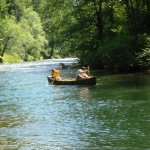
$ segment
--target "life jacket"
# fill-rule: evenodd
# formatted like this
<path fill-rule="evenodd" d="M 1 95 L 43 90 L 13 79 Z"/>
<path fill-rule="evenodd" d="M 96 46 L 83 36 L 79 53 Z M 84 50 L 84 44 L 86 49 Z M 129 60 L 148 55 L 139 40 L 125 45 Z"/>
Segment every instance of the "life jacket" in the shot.
<path fill-rule="evenodd" d="M 59 75 L 59 71 L 53 71 L 52 73 L 52 77 L 58 77 Z"/>

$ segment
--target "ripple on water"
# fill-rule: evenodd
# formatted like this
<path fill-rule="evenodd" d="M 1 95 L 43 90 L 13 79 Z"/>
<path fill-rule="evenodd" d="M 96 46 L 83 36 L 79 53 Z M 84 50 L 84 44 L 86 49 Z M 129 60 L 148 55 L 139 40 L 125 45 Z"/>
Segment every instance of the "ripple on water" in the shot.
<path fill-rule="evenodd" d="M 0 116 L 1 120 L 0 125 L 0 149 L 19 149 L 23 150 L 32 149 L 107 149 L 135 149 L 139 150 L 149 148 L 149 132 L 148 134 L 150 113 L 149 112 L 149 99 L 150 95 L 149 90 L 149 76 L 144 76 L 140 75 L 135 77 L 132 75 L 120 75 L 98 76 L 97 85 L 95 86 L 62 86 L 48 85 L 46 76 L 50 73 L 49 71 L 54 67 L 59 66 L 60 61 L 54 59 L 52 62 L 48 61 L 13 64 L 5 64 L 0 66 Z M 61 76 L 69 76 L 70 70 L 63 70 Z M 72 70 L 71 76 L 75 74 L 76 70 Z"/>

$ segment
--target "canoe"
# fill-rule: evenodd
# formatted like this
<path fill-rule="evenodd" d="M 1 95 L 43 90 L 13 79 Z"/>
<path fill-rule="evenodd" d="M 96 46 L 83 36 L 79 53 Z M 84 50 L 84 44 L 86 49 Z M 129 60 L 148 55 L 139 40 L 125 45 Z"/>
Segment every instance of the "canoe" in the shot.
<path fill-rule="evenodd" d="M 92 77 L 88 79 L 81 80 L 77 80 L 74 78 L 63 78 L 60 80 L 54 80 L 53 82 L 53 78 L 51 76 L 47 76 L 48 81 L 50 84 L 59 85 L 96 85 L 96 77 Z"/>

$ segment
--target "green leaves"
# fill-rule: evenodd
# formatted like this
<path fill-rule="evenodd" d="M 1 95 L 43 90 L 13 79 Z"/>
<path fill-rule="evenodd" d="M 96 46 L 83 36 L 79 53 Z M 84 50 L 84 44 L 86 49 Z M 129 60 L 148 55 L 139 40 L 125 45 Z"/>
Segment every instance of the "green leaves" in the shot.
<path fill-rule="evenodd" d="M 0 51 L 2 58 L 5 52 L 12 53 L 13 53 L 13 50 L 15 46 L 16 48 L 16 44 L 19 43 L 20 40 L 19 37 L 22 31 L 21 32 L 21 27 L 17 24 L 16 23 L 14 20 L 8 17 L 4 20 L 1 20 L 0 25 L 0 32 L 1 30 L 0 35 L 1 41 L 0 45 L 1 47 Z"/>
<path fill-rule="evenodd" d="M 0 35 L 1 43 L 0 41 L 1 47 L 0 52 L 1 56 L 4 56 L 4 53 L 14 54 L 15 53 L 19 55 L 22 60 L 34 60 L 41 59 L 40 53 L 42 52 L 45 47 L 46 43 L 47 45 L 47 39 L 46 41 L 44 30 L 43 32 L 42 24 L 40 18 L 37 13 L 30 8 L 26 8 L 28 9 L 24 9 L 24 12 L 21 18 L 21 20 L 20 22 L 16 22 L 15 19 L 11 19 L 10 17 L 6 17 L 5 19 L 1 20 L 0 25 Z"/>
<path fill-rule="evenodd" d="M 47 40 L 46 40 L 44 31 L 43 30 L 40 18 L 38 14 L 30 8 L 28 8 L 24 10 L 24 14 L 21 19 L 20 26 L 22 27 L 24 34 L 23 43 L 25 51 L 28 55 L 31 55 L 30 59 L 30 61 L 33 56 L 33 58 L 32 60 L 40 59 L 40 52 L 42 52 L 45 46 L 46 43 L 47 45 Z M 29 57 L 25 57 L 24 60 L 28 60 Z"/>
<path fill-rule="evenodd" d="M 137 59 L 139 66 L 140 66 L 145 69 L 149 69 L 150 67 L 150 37 L 147 37 L 146 40 L 146 45 L 144 49 L 140 52 L 138 54 Z"/>
<path fill-rule="evenodd" d="M 149 66 L 147 62 L 145 64 L 145 59 L 149 61 L 149 47 L 144 45 L 145 38 L 141 36 L 145 34 L 150 35 L 150 24 L 148 18 L 150 14 L 149 11 L 150 6 L 148 1 L 138 1 L 132 0 L 128 1 L 118 0 L 119 1 L 111 0 L 112 1 L 106 0 L 101 1 L 99 0 L 50 0 L 6 0 L 0 0 L 0 53 L 2 57 L 6 53 L 12 54 L 17 53 L 22 60 L 34 60 L 41 59 L 42 55 L 45 58 L 76 56 L 76 57 L 80 57 L 82 62 L 87 64 L 91 64 L 94 66 L 99 66 L 117 70 L 124 70 L 124 68 L 130 68 L 135 65 L 137 68 L 137 65 L 144 66 L 144 65 Z M 136 55 L 138 52 L 138 60 Z"/>
<path fill-rule="evenodd" d="M 4 19 L 7 14 L 7 5 L 5 0 L 0 0 L 0 16 L 1 20 L 3 17 Z"/>

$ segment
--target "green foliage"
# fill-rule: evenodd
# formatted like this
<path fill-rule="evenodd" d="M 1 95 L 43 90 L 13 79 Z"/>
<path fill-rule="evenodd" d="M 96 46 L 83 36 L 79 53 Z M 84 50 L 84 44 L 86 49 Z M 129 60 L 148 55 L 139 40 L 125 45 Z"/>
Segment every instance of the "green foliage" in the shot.
<path fill-rule="evenodd" d="M 13 19 L 9 17 L 5 17 L 5 19 L 1 20 L 0 23 L 0 53 L 2 57 L 4 54 L 5 53 L 12 54 L 17 53 L 22 60 L 37 60 L 42 58 L 41 53 L 45 47 L 47 41 L 45 37 L 45 33 L 44 33 L 40 18 L 37 13 L 30 8 L 26 8 L 28 9 L 24 9 L 24 13 L 22 14 L 21 21 L 16 23 L 15 18 Z"/>
<path fill-rule="evenodd" d="M 147 37 L 146 40 L 146 45 L 144 49 L 139 53 L 138 54 L 137 59 L 139 66 L 145 69 L 149 69 L 150 67 L 150 37 Z"/>
<path fill-rule="evenodd" d="M 5 17 L 7 14 L 7 5 L 5 0 L 0 0 L 0 19 L 5 18 Z"/>
<path fill-rule="evenodd" d="M 45 37 L 45 33 L 44 33 L 40 18 L 37 13 L 30 8 L 24 10 L 24 15 L 22 16 L 20 24 L 22 28 L 24 33 L 23 44 L 25 52 L 26 53 L 29 55 L 24 55 L 23 61 L 24 60 L 34 60 L 41 59 L 40 53 L 42 52 L 45 47 L 45 46 L 47 43 L 47 41 Z"/>
<path fill-rule="evenodd" d="M 103 43 L 102 48 L 102 56 L 103 64 L 105 65 L 104 67 L 108 69 L 118 71 L 122 71 L 127 72 L 133 66 L 135 62 L 134 61 L 134 54 L 132 46 L 128 44 L 128 43 L 127 39 L 121 39 L 123 38 L 117 39 L 119 38 L 115 38 L 113 39 L 107 40 Z"/>
<path fill-rule="evenodd" d="M 22 17 L 24 10 L 25 9 L 30 5 L 32 0 L 20 0 L 22 1 L 18 0 L 8 0 L 6 1 L 7 5 L 8 15 L 10 16 L 14 16 L 17 22 L 19 22 L 21 17 Z"/>
<path fill-rule="evenodd" d="M 10 55 L 9 54 L 5 54 L 3 58 L 2 57 L 3 62 L 13 63 L 16 62 L 20 62 L 21 60 L 18 54 L 15 53 Z"/>
<path fill-rule="evenodd" d="M 18 24 L 12 19 L 8 17 L 6 18 L 0 22 L 0 38 L 1 40 L 0 45 L 1 49 L 0 47 L 0 53 L 2 57 L 4 53 L 10 53 L 10 54 L 14 53 L 14 50 L 16 53 L 21 51 L 19 50 L 21 49 L 17 49 L 21 47 L 22 40 L 21 42 L 21 37 L 23 33 L 21 28 L 19 24 Z"/>
<path fill-rule="evenodd" d="M 70 11 L 64 11 L 67 15 L 67 20 L 66 18 L 62 21 L 66 23 L 60 33 L 63 34 L 63 44 L 65 44 L 71 53 L 76 55 L 81 58 L 82 63 L 94 65 L 100 67 L 104 67 L 108 69 L 120 71 L 133 71 L 137 66 L 136 53 L 141 51 L 144 45 L 144 40 L 140 33 L 149 32 L 148 25 L 145 21 L 143 25 L 142 21 L 149 13 L 148 8 L 149 8 L 147 3 L 131 1 L 128 4 L 127 1 L 104 1 L 100 4 L 97 0 L 95 1 L 85 1 L 83 0 L 73 7 L 71 7 Z"/>
<path fill-rule="evenodd" d="M 64 24 L 60 24 L 64 19 L 64 17 L 65 11 L 63 10 L 67 8 L 63 8 L 64 4 L 64 2 L 60 0 L 56 2 L 57 1 L 49 1 L 45 0 L 41 2 L 40 1 L 40 0 L 36 3 L 36 5 L 34 5 L 34 10 L 37 4 L 39 6 L 40 10 L 38 8 L 38 12 L 40 12 L 40 14 L 42 21 L 44 30 L 46 34 L 46 38 L 47 38 L 49 44 L 47 46 L 47 50 L 49 54 L 49 58 L 53 57 L 51 56 L 56 54 L 53 53 L 57 52 L 56 50 L 60 49 L 60 52 L 58 53 L 62 53 L 61 48 L 62 50 L 61 44 L 60 44 L 62 40 L 62 35 L 61 37 L 60 32 L 63 28 Z"/>
<path fill-rule="evenodd" d="M 12 55 L 16 52 L 21 60 L 38 60 L 44 58 L 56 58 L 74 56 L 81 58 L 81 64 L 87 64 L 99 68 L 103 68 L 120 71 L 131 71 L 136 68 L 149 68 L 149 42 L 145 46 L 145 35 L 150 35 L 150 21 L 147 19 L 150 14 L 150 5 L 148 0 L 140 1 L 131 0 L 129 1 L 118 0 L 118 1 L 113 0 L 109 1 L 89 0 L 72 1 L 68 0 L 63 1 L 61 0 L 21 0 L 0 0 L 0 55 L 2 56 L 6 53 Z"/>

